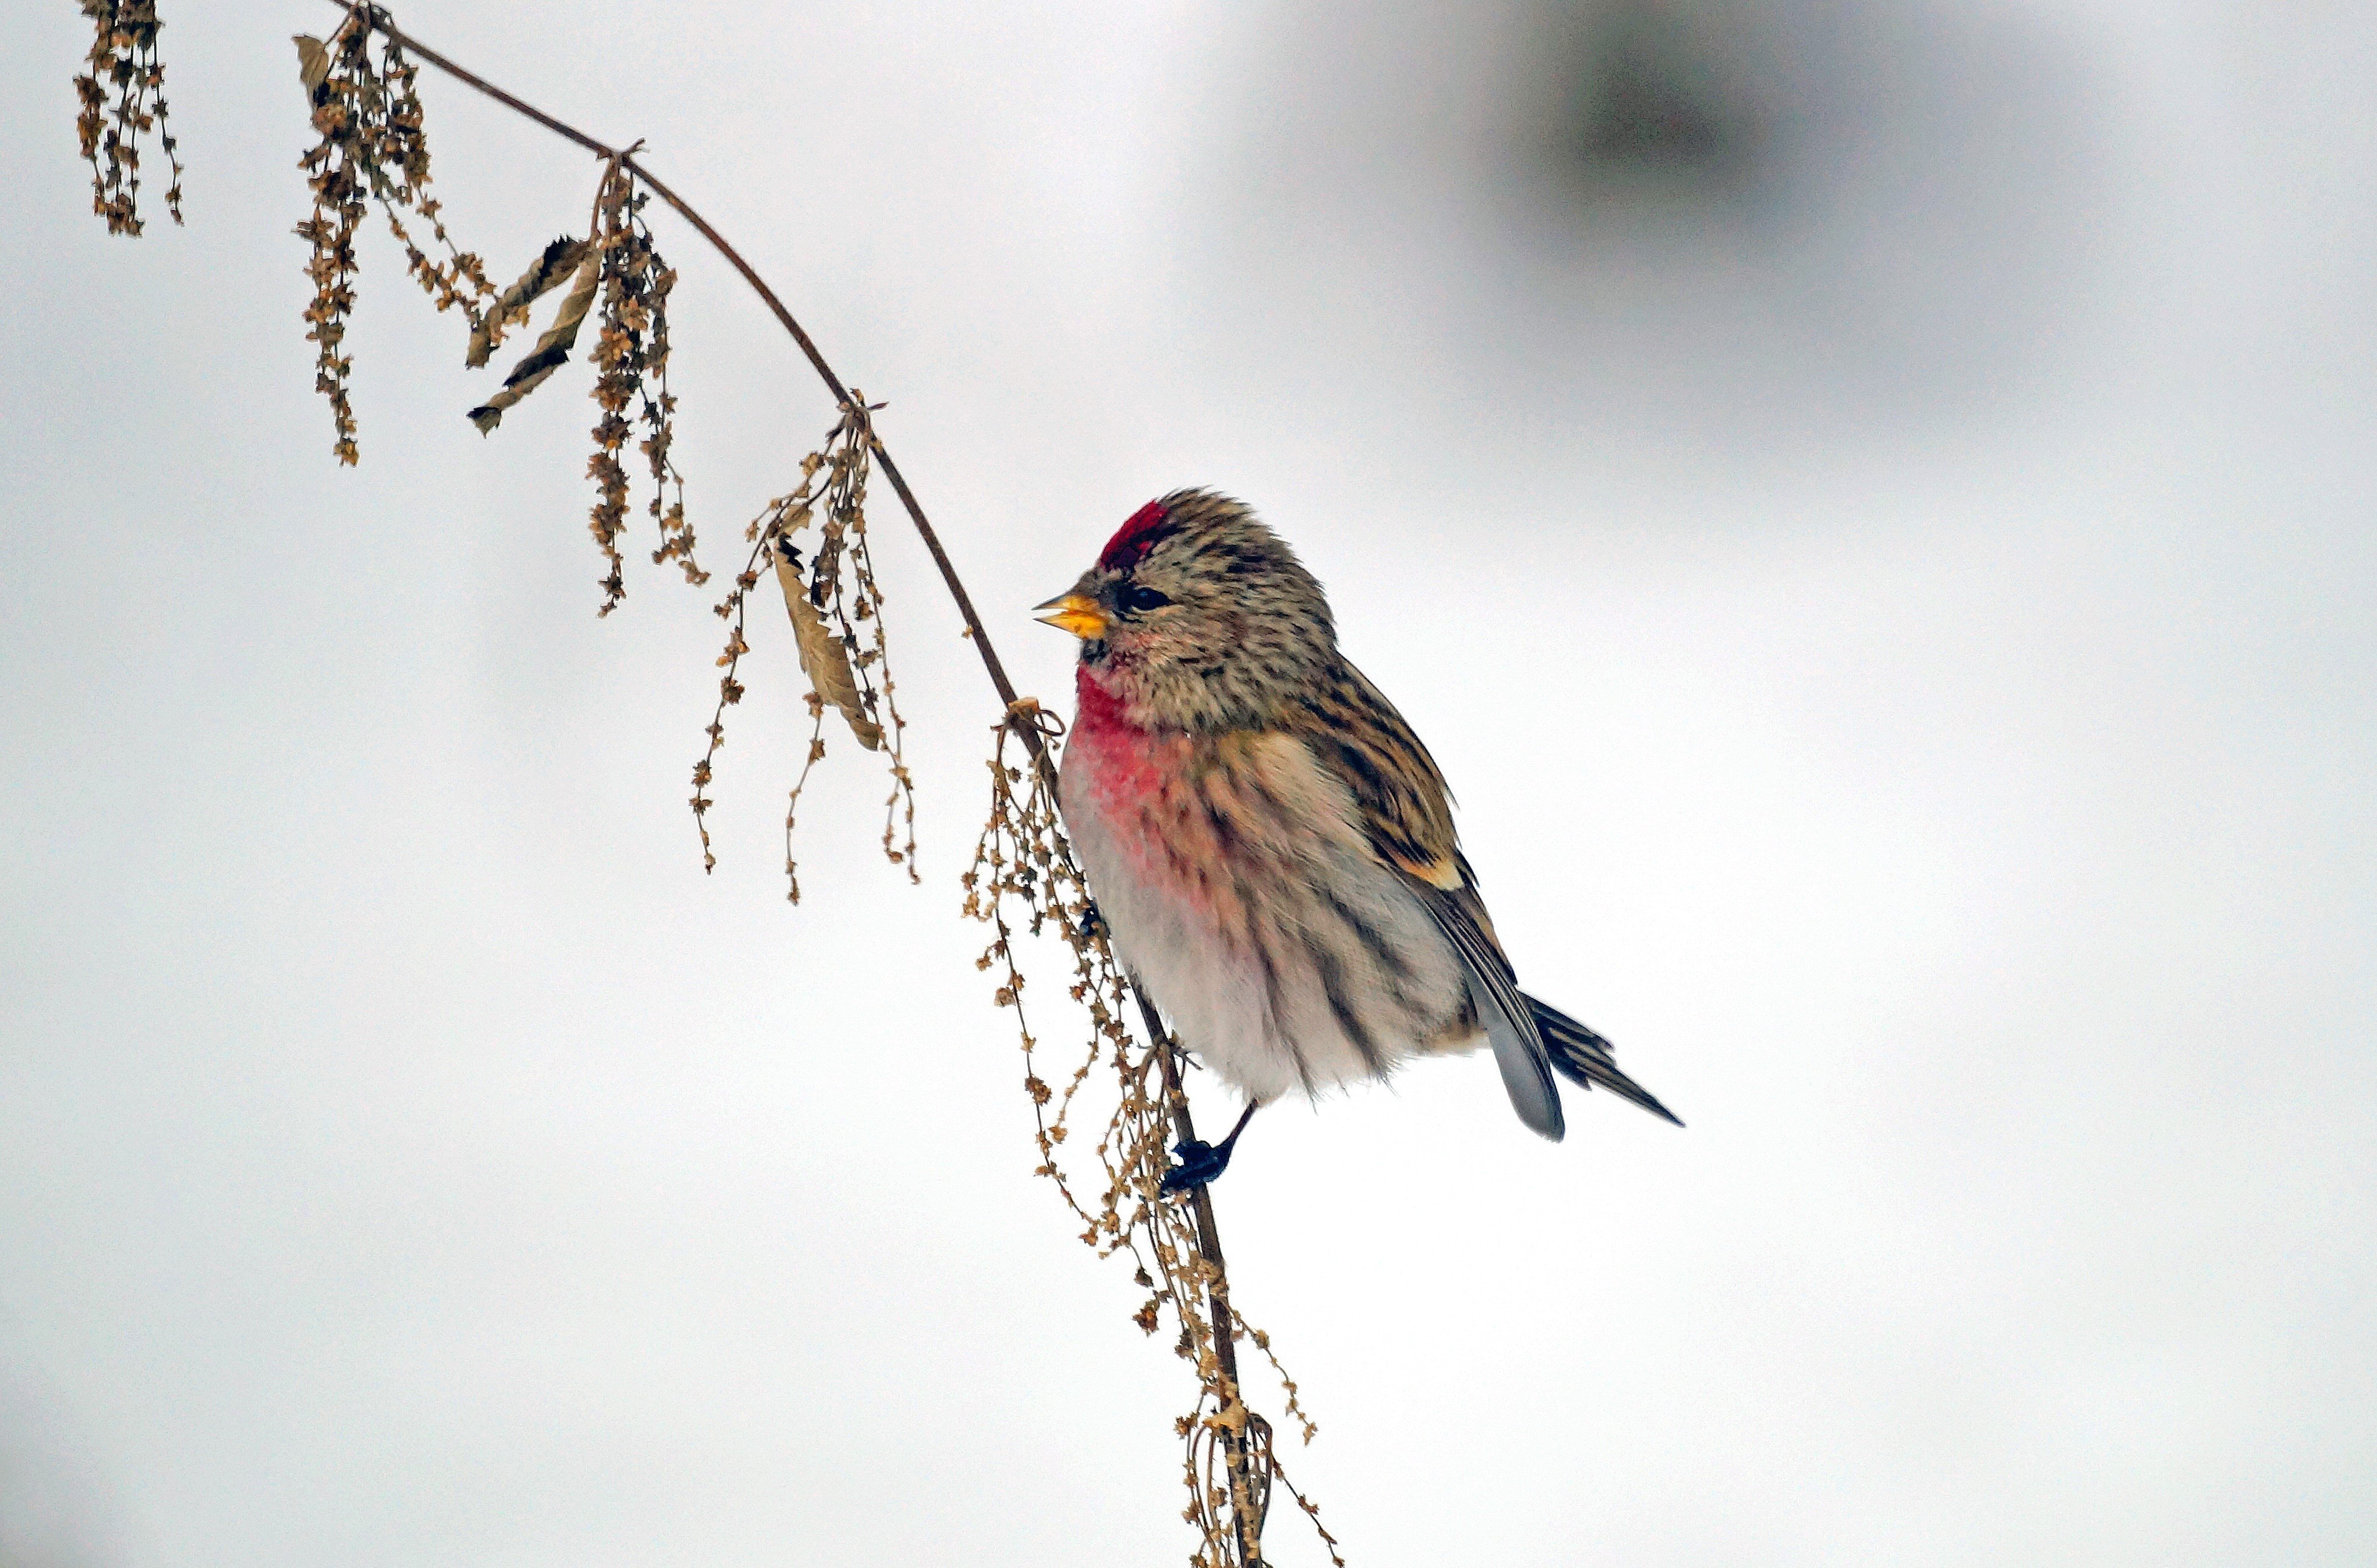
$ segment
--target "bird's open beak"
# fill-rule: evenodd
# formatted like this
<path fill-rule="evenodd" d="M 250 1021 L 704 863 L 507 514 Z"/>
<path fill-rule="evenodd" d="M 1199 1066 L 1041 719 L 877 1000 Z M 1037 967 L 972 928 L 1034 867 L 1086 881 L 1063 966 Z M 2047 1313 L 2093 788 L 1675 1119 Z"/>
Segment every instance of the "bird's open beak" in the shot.
<path fill-rule="evenodd" d="M 1110 626 L 1106 615 L 1094 601 L 1078 592 L 1069 592 L 1034 607 L 1040 613 L 1036 618 L 1041 622 L 1069 632 L 1085 640 L 1102 640 Z"/>

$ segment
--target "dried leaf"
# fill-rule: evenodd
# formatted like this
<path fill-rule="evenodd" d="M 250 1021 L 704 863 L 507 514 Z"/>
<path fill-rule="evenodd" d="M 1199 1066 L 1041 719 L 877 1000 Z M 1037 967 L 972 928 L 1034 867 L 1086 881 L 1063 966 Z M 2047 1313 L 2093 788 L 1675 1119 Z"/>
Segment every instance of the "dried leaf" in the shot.
<path fill-rule="evenodd" d="M 550 243 L 520 279 L 503 293 L 472 334 L 465 366 L 477 369 L 489 360 L 499 326 L 517 318 L 524 320 L 527 307 L 571 275 L 585 259 L 588 242 L 564 235 Z"/>
<path fill-rule="evenodd" d="M 776 571 L 795 634 L 800 664 L 817 695 L 839 709 L 862 747 L 872 751 L 880 748 L 881 728 L 866 715 L 844 648 L 808 597 L 806 589 L 793 564 L 781 554 L 776 557 Z"/>
<path fill-rule="evenodd" d="M 486 403 L 470 411 L 469 417 L 483 435 L 493 431 L 500 422 L 503 413 L 536 389 L 557 366 L 567 361 L 583 320 L 592 304 L 599 277 L 598 257 L 590 248 L 579 263 L 570 293 L 565 296 L 553 325 L 541 336 L 533 352 L 520 361 L 507 377 L 504 388 Z"/>
<path fill-rule="evenodd" d="M 328 78 L 333 63 L 328 47 L 321 39 L 308 35 L 295 35 L 293 41 L 300 55 L 301 78 L 310 102 L 315 93 Z"/>

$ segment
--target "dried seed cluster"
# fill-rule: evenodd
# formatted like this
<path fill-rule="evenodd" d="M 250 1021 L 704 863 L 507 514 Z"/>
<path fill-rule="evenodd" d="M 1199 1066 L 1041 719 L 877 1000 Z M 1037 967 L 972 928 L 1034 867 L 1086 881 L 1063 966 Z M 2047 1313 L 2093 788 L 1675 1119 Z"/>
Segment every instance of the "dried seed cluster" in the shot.
<path fill-rule="evenodd" d="M 163 95 L 163 66 L 156 47 L 161 27 L 153 0 L 81 0 L 81 11 L 94 24 L 95 39 L 87 56 L 87 71 L 74 79 L 79 106 L 77 123 L 82 157 L 92 166 L 93 211 L 105 220 L 110 233 L 138 237 L 144 226 L 137 210 L 141 138 L 155 130 L 173 175 L 164 199 L 173 222 L 181 225 L 182 166 L 178 163 L 176 140 L 165 126 L 169 109 Z"/>
<path fill-rule="evenodd" d="M 748 596 L 765 574 L 775 578 L 783 597 L 801 665 L 812 687 L 806 698 L 813 728 L 800 772 L 790 788 L 784 825 L 789 900 L 800 897 L 793 840 L 798 803 L 814 764 L 825 756 L 824 725 L 829 707 L 839 713 L 863 748 L 884 751 L 891 781 L 881 841 L 888 858 L 915 880 L 914 801 L 889 656 L 882 592 L 871 559 L 865 511 L 866 484 L 874 449 L 870 405 L 855 393 L 819 449 L 802 459 L 800 483 L 793 492 L 774 498 L 747 528 L 750 555 L 715 614 L 729 623 L 729 636 L 717 662 L 724 670 L 703 757 L 694 765 L 692 808 L 701 837 L 705 870 L 716 864 L 706 823 L 715 758 L 724 741 L 723 712 L 746 694 L 738 678 L 740 658 L 750 650 L 746 638 Z M 793 536 L 814 525 L 818 533 L 806 570 Z"/>
<path fill-rule="evenodd" d="M 527 322 L 532 304 L 566 281 L 570 284 L 550 327 L 507 377 L 501 389 L 468 415 L 483 435 L 497 428 L 505 412 L 542 386 L 568 359 L 590 313 L 598 317 L 593 396 L 600 408 L 588 470 L 598 489 L 589 525 L 605 563 L 600 616 L 611 614 L 627 592 L 619 540 L 625 532 L 630 479 L 619 457 L 640 423 L 646 433 L 638 444 L 655 485 L 648 509 L 659 532 L 654 564 L 675 560 L 692 585 L 710 581 L 695 557 L 695 537 L 685 513 L 683 478 L 672 461 L 675 399 L 666 381 L 670 354 L 666 304 L 677 276 L 662 259 L 640 213 L 648 200 L 627 162 L 634 147 L 606 158 L 585 240 L 559 237 L 478 318 L 464 362 L 472 368 L 485 365 L 505 327 Z"/>
<path fill-rule="evenodd" d="M 1135 1263 L 1134 1281 L 1152 1293 L 1131 1319 L 1152 1336 L 1168 1317 L 1177 1331 L 1173 1348 L 1195 1367 L 1200 1384 L 1196 1405 L 1175 1424 L 1185 1442 L 1184 1478 L 1190 1498 L 1183 1517 L 1201 1531 L 1197 1568 L 1247 1567 L 1240 1521 L 1259 1542 L 1273 1486 L 1284 1488 L 1309 1517 L 1338 1568 L 1344 1563 L 1314 1505 L 1289 1483 L 1274 1451 L 1271 1423 L 1249 1408 L 1217 1353 L 1212 1294 L 1226 1282 L 1200 1249 L 1187 1200 L 1162 1192 L 1174 1122 L 1158 1044 L 1138 1040 L 1126 1019 L 1128 991 L 1057 811 L 1053 759 L 1063 731 L 1056 716 L 1025 699 L 997 727 L 990 814 L 964 881 L 966 916 L 988 923 L 994 934 L 977 966 L 997 973 L 996 1004 L 1016 1011 L 1041 1162 L 1034 1173 L 1048 1178 L 1085 1227 L 1080 1239 L 1105 1258 L 1128 1252 Z M 1027 979 L 1017 938 L 1054 934 L 1071 954 L 1070 999 L 1085 1010 L 1091 1026 L 1087 1053 L 1057 1089 L 1041 1076 L 1024 997 Z M 1059 1157 L 1085 1089 L 1102 1076 L 1111 1107 L 1093 1151 L 1103 1188 L 1088 1203 Z M 1230 1310 L 1231 1336 L 1251 1340 L 1269 1360 L 1283 1384 L 1285 1412 L 1308 1443 L 1316 1430 L 1266 1335 Z M 1037 735 L 1043 755 L 1012 758 L 1021 725 Z M 1248 1459 L 1242 1486 L 1225 1462 L 1229 1443 L 1242 1444 Z"/>
<path fill-rule="evenodd" d="M 348 391 L 352 358 L 342 351 L 347 321 L 354 306 L 355 236 L 369 202 L 376 201 L 407 257 L 409 271 L 441 311 L 459 306 L 476 331 L 500 339 L 502 321 L 491 325 L 479 306 L 496 295 L 477 256 L 456 247 L 442 223 L 440 204 L 429 194 L 430 159 L 415 83 L 418 70 L 394 38 L 374 32 L 367 13 L 353 14 L 327 42 L 304 36 L 295 39 L 318 142 L 299 160 L 313 195 L 313 211 L 294 231 L 314 247 L 306 270 L 316 293 L 305 314 L 308 340 L 317 343 L 317 389 L 330 401 L 336 436 L 333 450 L 343 464 L 357 462 L 356 428 Z M 424 222 L 445 258 L 434 260 L 414 239 L 403 218 L 409 212 Z M 377 60 L 371 48 L 374 37 L 382 40 Z"/>
<path fill-rule="evenodd" d="M 1000 971 L 997 1004 L 1016 1009 L 1041 1164 L 1101 1257 L 1129 1253 L 1147 1298 L 1131 1317 L 1150 1336 L 1172 1322 L 1175 1351 L 1197 1370 L 1200 1395 L 1175 1428 L 1184 1442 L 1185 1518 L 1200 1531 L 1197 1568 L 1260 1568 L 1261 1526 L 1277 1487 L 1309 1516 L 1332 1562 L 1344 1568 L 1334 1540 L 1276 1458 L 1272 1424 L 1246 1405 L 1234 1371 L 1236 1342 L 1249 1341 L 1268 1359 L 1307 1443 L 1315 1430 L 1267 1337 L 1227 1305 L 1227 1279 L 1201 1244 L 1190 1204 L 1162 1191 L 1179 1095 L 1164 1041 L 1137 1039 L 1123 1016 L 1128 992 L 1057 813 L 1053 760 L 1062 724 L 1029 700 L 1015 703 L 997 728 L 990 817 L 965 877 L 965 911 L 995 932 L 978 967 Z M 606 561 L 604 615 L 626 592 L 620 549 L 630 483 L 621 454 L 635 436 L 655 489 L 647 509 L 661 535 L 653 562 L 676 561 L 690 583 L 703 583 L 675 462 L 667 304 L 675 281 L 641 215 L 649 201 L 627 151 L 608 151 L 586 238 L 556 238 L 500 296 L 441 224 L 412 63 L 381 8 L 358 5 L 329 40 L 296 39 L 317 143 L 303 157 L 314 209 L 295 232 L 312 245 L 308 340 L 317 343 L 317 387 L 331 401 L 340 461 L 358 461 L 343 337 L 354 305 L 355 236 L 369 202 L 378 202 L 417 281 L 442 311 L 459 307 L 472 328 L 466 365 L 479 367 L 542 295 L 568 284 L 552 325 L 472 418 L 484 434 L 567 361 L 587 316 L 597 315 L 592 532 Z M 812 734 L 784 820 L 789 897 L 800 897 L 792 844 L 797 807 L 833 709 L 863 748 L 885 752 L 892 786 L 885 803 L 883 850 L 915 882 L 914 805 L 864 506 L 876 444 L 869 404 L 854 392 L 792 493 L 775 498 L 746 530 L 750 555 L 716 613 L 729 624 L 719 694 L 691 798 L 707 868 L 716 865 L 705 818 L 726 708 L 741 701 L 748 596 L 765 573 L 778 581 L 809 692 Z M 77 79 L 82 149 L 94 172 L 94 204 L 113 233 L 138 234 L 139 137 L 156 129 L 174 174 L 167 207 L 178 223 L 181 170 L 165 120 L 155 5 L 138 0 L 80 0 L 98 29 L 88 74 Z M 1072 954 L 1071 997 L 1090 1017 L 1089 1050 L 1058 1091 L 1039 1075 L 1016 940 L 1052 933 Z M 1059 1158 L 1078 1106 L 1110 1090 L 1113 1099 L 1094 1155 L 1104 1188 L 1087 1203 Z M 404 215 L 425 221 L 441 260 L 415 243 Z M 806 565 L 794 536 L 815 526 Z M 1020 764 L 1008 756 L 1011 740 L 1033 754 Z"/>
<path fill-rule="evenodd" d="M 675 559 L 691 584 L 708 581 L 694 560 L 694 535 L 685 518 L 682 478 L 671 460 L 675 401 L 666 382 L 670 351 L 666 306 L 678 275 L 661 257 L 641 214 L 651 197 L 640 189 L 621 156 L 607 168 L 597 202 L 592 234 L 599 273 L 600 325 L 592 357 L 599 376 L 592 394 L 603 412 L 592 432 L 595 448 L 587 470 L 599 487 L 590 527 L 609 566 L 601 614 L 607 615 L 626 593 L 617 541 L 624 529 L 630 481 L 618 456 L 639 424 L 646 432 L 639 443 L 655 488 L 647 509 L 657 524 L 661 543 L 652 557 L 655 565 Z"/>

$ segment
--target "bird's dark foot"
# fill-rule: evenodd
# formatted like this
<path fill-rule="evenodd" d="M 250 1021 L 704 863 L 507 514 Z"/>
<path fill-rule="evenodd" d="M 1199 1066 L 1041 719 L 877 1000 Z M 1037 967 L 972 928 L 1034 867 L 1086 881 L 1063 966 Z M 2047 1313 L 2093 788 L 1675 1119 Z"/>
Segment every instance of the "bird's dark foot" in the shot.
<path fill-rule="evenodd" d="M 1219 1177 L 1229 1165 L 1234 1138 L 1217 1147 L 1200 1141 L 1185 1142 L 1175 1146 L 1178 1161 L 1164 1179 L 1161 1189 L 1167 1194 L 1182 1193 L 1208 1184 Z"/>

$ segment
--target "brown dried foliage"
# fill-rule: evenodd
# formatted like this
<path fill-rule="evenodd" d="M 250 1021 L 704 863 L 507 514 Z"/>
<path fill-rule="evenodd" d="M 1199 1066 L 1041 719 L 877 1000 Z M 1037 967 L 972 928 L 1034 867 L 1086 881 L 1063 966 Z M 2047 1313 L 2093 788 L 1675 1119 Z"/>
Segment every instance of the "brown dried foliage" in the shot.
<path fill-rule="evenodd" d="M 813 724 L 800 772 L 789 792 L 784 825 L 788 899 L 797 904 L 800 894 L 793 841 L 798 804 L 812 769 L 825 755 L 824 728 L 829 708 L 839 712 L 863 748 L 884 751 L 891 781 L 881 839 L 886 856 L 916 881 L 914 785 L 902 754 L 905 722 L 899 712 L 889 659 L 883 595 L 871 558 L 865 507 L 874 441 L 870 414 L 878 409 L 854 393 L 819 449 L 802 459 L 800 482 L 794 491 L 774 498 L 747 528 L 750 555 L 715 614 L 729 623 L 729 636 L 717 662 L 724 670 L 703 757 L 694 766 L 691 805 L 700 834 L 705 870 L 717 864 L 706 821 L 715 760 L 725 740 L 724 711 L 743 699 L 739 661 L 749 650 L 746 635 L 748 596 L 768 576 L 776 578 L 785 596 L 803 667 L 812 686 L 806 699 Z M 815 525 L 818 534 L 805 570 L 794 536 Z"/>
<path fill-rule="evenodd" d="M 588 472 L 600 491 L 591 515 L 591 530 L 608 564 L 602 616 L 615 608 L 626 591 L 617 540 L 625 529 L 630 481 L 619 455 L 639 425 L 645 433 L 638 444 L 655 488 L 647 510 L 659 528 L 660 543 L 651 558 L 656 565 L 675 559 L 690 584 L 709 581 L 694 559 L 695 536 L 685 517 L 683 481 L 671 458 L 676 401 L 667 384 L 670 342 L 666 305 L 678 275 L 663 262 L 641 213 L 651 199 L 624 167 L 623 153 L 607 166 L 596 204 L 592 233 L 600 266 L 599 333 L 592 357 L 599 375 L 592 395 L 602 409 Z"/>
<path fill-rule="evenodd" d="M 1332 1562 L 1344 1568 L 1337 1544 L 1279 1464 L 1271 1422 L 1247 1406 L 1236 1372 L 1236 1343 L 1249 1341 L 1267 1358 L 1306 1443 L 1316 1431 L 1270 1342 L 1230 1306 L 1218 1251 L 1202 1240 L 1198 1200 L 1162 1191 L 1175 1126 L 1185 1119 L 1175 1045 L 1135 1035 L 1124 1014 L 1129 994 L 1057 808 L 1054 761 L 1063 725 L 1028 698 L 1015 702 L 997 728 L 990 816 L 965 877 L 964 912 L 995 932 L 977 966 L 1000 973 L 995 1001 L 1016 1011 L 1043 1174 L 1084 1226 L 1080 1239 L 1104 1258 L 1128 1254 L 1146 1298 L 1130 1320 L 1152 1337 L 1171 1322 L 1174 1351 L 1196 1370 L 1200 1394 L 1177 1425 L 1189 1500 L 1182 1516 L 1200 1531 L 1195 1568 L 1260 1568 L 1260 1534 L 1276 1487 L 1309 1517 Z M 370 201 L 379 203 L 417 281 L 442 311 L 459 307 L 473 328 L 467 365 L 479 366 L 542 294 L 571 282 L 554 325 L 496 395 L 471 413 L 484 433 L 568 359 L 584 313 L 599 311 L 591 530 L 606 562 L 604 616 L 626 592 L 619 547 L 630 485 L 621 454 L 639 427 L 660 540 L 653 562 L 677 561 L 688 582 L 702 583 L 675 461 L 667 305 L 677 278 L 654 245 L 631 148 L 615 152 L 443 61 L 432 61 L 605 159 L 587 241 L 558 239 L 500 296 L 474 256 L 452 245 L 429 186 L 429 157 L 412 66 L 384 9 L 356 5 L 331 40 L 297 39 L 317 143 L 303 159 L 315 206 L 296 233 L 311 243 L 315 297 L 305 315 L 317 350 L 317 389 L 330 399 L 340 462 L 358 460 L 343 339 L 354 304 L 355 235 Z M 800 898 L 792 841 L 798 805 L 833 710 L 865 749 L 884 751 L 891 780 L 881 840 L 887 857 L 915 880 L 914 804 L 864 507 L 877 445 L 868 403 L 854 390 L 793 491 L 771 500 L 746 530 L 750 555 L 715 613 L 729 623 L 720 688 L 691 796 L 706 869 L 716 865 L 705 816 L 727 708 L 740 703 L 749 594 L 772 575 L 785 597 L 813 728 L 785 816 L 787 896 Z M 154 4 L 81 0 L 99 30 L 88 76 L 78 78 L 83 152 L 93 165 L 95 205 L 113 233 L 137 234 L 138 137 L 164 122 Z M 1069 994 L 1091 1023 L 1087 1052 L 1057 1090 L 1040 1076 L 1018 940 L 1055 935 L 1072 957 Z M 1100 1185 L 1092 1195 L 1060 1159 L 1080 1108 L 1111 1092 L 1103 1131 L 1092 1152 Z M 772 304 L 773 296 L 715 233 L 663 191 Z M 445 259 L 427 256 L 402 221 L 408 212 L 425 221 Z M 782 317 L 839 397 L 841 386 L 787 316 Z M 179 162 L 167 205 L 179 222 Z M 816 528 L 806 566 L 795 535 Z M 1009 742 L 1023 742 L 1029 760 L 1011 761 Z"/>
<path fill-rule="evenodd" d="M 173 176 L 164 198 L 170 217 L 181 225 L 182 167 L 178 162 L 176 138 L 165 128 L 169 109 L 162 93 L 164 72 L 157 43 L 161 26 L 153 0 L 81 0 L 81 11 L 94 25 L 94 41 L 86 59 L 88 70 L 74 79 L 78 102 L 78 127 L 81 154 L 92 168 L 93 212 L 105 220 L 110 233 L 139 237 L 145 226 L 137 212 L 141 139 L 154 130 Z"/>
<path fill-rule="evenodd" d="M 306 270 L 316 292 L 303 317 L 317 347 L 317 388 L 332 404 L 338 461 L 352 466 L 359 458 L 348 387 L 352 364 L 342 344 L 354 303 L 355 236 L 370 202 L 376 202 L 407 257 L 408 270 L 441 311 L 459 307 L 474 329 L 499 340 L 504 322 L 486 320 L 480 307 L 496 295 L 477 255 L 458 249 L 442 223 L 440 202 L 429 195 L 430 158 L 415 82 L 418 71 L 395 39 L 375 33 L 366 12 L 351 16 L 327 42 L 302 35 L 296 41 L 318 142 L 299 160 L 313 195 L 313 211 L 294 231 L 314 247 Z M 408 212 L 425 223 L 445 258 L 436 260 L 418 245 L 403 219 Z M 376 61 L 371 45 L 376 35 L 382 41 Z"/>
<path fill-rule="evenodd" d="M 1185 1518 L 1201 1531 L 1197 1568 L 1253 1563 L 1274 1486 L 1284 1488 L 1311 1519 L 1333 1562 L 1344 1563 L 1314 1505 L 1290 1484 L 1275 1452 L 1272 1424 L 1249 1407 L 1220 1352 L 1214 1323 L 1226 1320 L 1233 1339 L 1251 1339 L 1280 1377 L 1286 1414 L 1309 1443 L 1316 1430 L 1263 1331 L 1250 1329 L 1234 1309 L 1216 1313 L 1214 1297 L 1227 1283 L 1200 1246 L 1189 1196 L 1164 1193 L 1176 1114 L 1161 1042 L 1139 1039 L 1128 1021 L 1129 992 L 1060 819 L 1054 789 L 1054 757 L 1064 731 L 1060 721 L 1028 699 L 1017 703 L 996 731 L 990 816 L 963 880 L 966 916 L 988 923 L 994 934 L 977 966 L 997 974 L 995 1004 L 1016 1011 L 1041 1161 L 1034 1173 L 1048 1179 L 1084 1227 L 1080 1239 L 1104 1258 L 1127 1254 L 1135 1262 L 1134 1281 L 1152 1293 L 1130 1319 L 1152 1336 L 1170 1319 L 1176 1353 L 1193 1365 L 1200 1383 L 1197 1402 L 1175 1425 L 1184 1443 Z M 1087 1012 L 1088 1050 L 1057 1088 L 1042 1077 L 1024 999 L 1027 978 L 1018 941 L 1054 934 L 1071 956 L 1069 997 Z M 1093 1148 L 1096 1191 L 1084 1187 L 1060 1158 L 1092 1084 L 1111 1095 L 1104 1130 Z M 1037 733 L 1042 755 L 1010 758 L 1021 724 Z M 1242 1466 L 1229 1463 L 1233 1447 L 1244 1454 Z"/>

